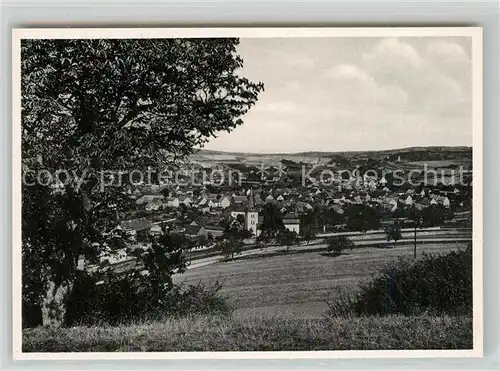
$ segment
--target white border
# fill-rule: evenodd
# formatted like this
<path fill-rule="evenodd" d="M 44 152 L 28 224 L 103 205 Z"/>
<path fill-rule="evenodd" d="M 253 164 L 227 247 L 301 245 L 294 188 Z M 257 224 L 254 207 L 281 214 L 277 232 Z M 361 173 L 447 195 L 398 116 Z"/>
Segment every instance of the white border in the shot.
<path fill-rule="evenodd" d="M 105 360 L 174 359 L 310 359 L 361 358 L 419 358 L 440 357 L 444 358 L 467 357 L 482 357 L 483 353 L 483 136 L 482 27 L 424 27 L 378 28 L 368 27 L 366 28 L 101 28 L 86 28 L 60 29 L 54 28 L 12 29 L 12 36 L 12 133 L 12 162 L 13 176 L 12 190 L 13 250 L 12 266 L 13 272 L 13 359 L 18 360 Z M 118 39 L 131 38 L 212 37 L 266 38 L 275 37 L 431 37 L 434 36 L 447 37 L 458 36 L 472 37 L 473 98 L 473 169 L 474 173 L 473 196 L 473 335 L 473 350 L 399 350 L 339 351 L 289 351 L 267 352 L 169 352 L 147 353 L 132 352 L 86 353 L 23 353 L 21 345 L 22 339 L 21 283 L 22 279 L 21 264 L 21 129 L 21 94 L 20 43 L 21 39 L 113 38 Z"/>

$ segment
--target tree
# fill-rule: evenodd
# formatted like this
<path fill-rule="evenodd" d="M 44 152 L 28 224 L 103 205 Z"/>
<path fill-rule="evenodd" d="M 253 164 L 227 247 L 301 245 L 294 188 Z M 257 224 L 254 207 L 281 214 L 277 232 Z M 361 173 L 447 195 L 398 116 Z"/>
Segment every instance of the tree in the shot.
<path fill-rule="evenodd" d="M 288 254 L 290 247 L 291 247 L 298 244 L 300 242 L 296 232 L 295 231 L 291 231 L 287 229 L 284 229 L 278 232 L 278 243 L 283 246 L 286 246 L 286 251 Z"/>
<path fill-rule="evenodd" d="M 242 214 L 238 214 L 236 218 L 237 222 L 243 227 L 245 224 L 245 218 Z"/>
<path fill-rule="evenodd" d="M 62 287 L 71 289 L 79 256 L 96 256 L 108 245 L 108 239 L 117 223 L 117 213 L 131 204 L 124 190 L 137 180 L 133 171 L 177 166 L 191 153 L 219 131 L 230 131 L 243 123 L 241 118 L 256 102 L 263 86 L 238 75 L 244 62 L 237 53 L 238 39 L 163 39 L 23 40 L 21 45 L 22 63 L 22 167 L 26 180 L 22 187 L 23 211 L 23 268 L 36 267 L 33 279 L 23 286 L 23 304 L 41 311 L 40 305 L 48 296 L 45 288 L 51 282 L 55 291 Z M 64 188 L 56 195 L 49 186 L 56 182 L 52 176 L 60 169 L 65 169 Z M 46 174 L 43 185 L 29 186 L 27 182 L 35 183 L 42 169 Z M 61 323 L 60 314 L 56 320 Z"/>
<path fill-rule="evenodd" d="M 352 250 L 354 247 L 354 243 L 344 235 L 338 235 L 340 236 L 335 236 L 329 237 L 326 241 L 327 247 L 327 251 L 337 256 L 341 255 L 341 251 L 348 249 Z"/>
<path fill-rule="evenodd" d="M 394 247 L 396 247 L 397 241 L 401 239 L 402 237 L 401 230 L 401 226 L 398 220 L 395 223 L 385 228 L 385 230 L 387 241 L 389 241 L 393 240 L 394 242 Z"/>
<path fill-rule="evenodd" d="M 364 233 L 368 230 L 375 230 L 380 228 L 380 213 L 378 209 L 364 204 L 353 204 L 348 207 L 347 225 L 350 230 L 358 231 Z"/>
<path fill-rule="evenodd" d="M 263 230 L 265 231 L 261 231 L 261 233 L 257 236 L 256 241 L 258 244 L 262 245 L 263 248 L 267 248 L 267 246 L 269 243 L 271 239 L 271 238 L 270 234 L 268 230 Z"/>
<path fill-rule="evenodd" d="M 310 242 L 310 241 L 314 239 L 316 235 L 316 233 L 310 228 L 306 230 L 305 231 L 303 236 L 304 242 L 305 240 L 308 246 Z"/>
<path fill-rule="evenodd" d="M 233 260 L 235 255 L 241 254 L 241 247 L 243 246 L 242 241 L 236 238 L 227 238 L 229 239 L 224 239 L 220 241 L 216 244 L 216 250 L 221 252 L 220 253 L 224 256 L 225 259 L 229 260 L 229 259 Z"/>
<path fill-rule="evenodd" d="M 266 203 L 262 211 L 263 216 L 263 220 L 260 227 L 263 233 L 265 232 L 269 234 L 270 237 L 275 237 L 279 231 L 283 230 L 284 226 L 282 216 L 280 211 L 276 205 L 271 203 Z"/>
<path fill-rule="evenodd" d="M 207 246 L 209 240 L 208 237 L 209 236 L 201 235 L 198 238 L 198 242 L 199 246 Z"/>
<path fill-rule="evenodd" d="M 421 211 L 422 225 L 426 227 L 435 227 L 443 224 L 446 218 L 446 214 L 447 212 L 445 208 L 441 205 L 431 205 Z"/>
<path fill-rule="evenodd" d="M 186 260 L 183 255 L 184 250 L 189 242 L 183 235 L 178 234 L 174 235 L 163 234 L 153 241 L 147 250 L 137 249 L 131 254 L 137 259 L 134 267 L 118 274 L 111 266 L 107 266 L 93 274 L 85 271 L 77 271 L 72 290 L 68 293 L 67 308 L 64 319 L 66 325 L 70 326 L 83 321 L 88 322 L 89 318 L 116 323 L 141 318 L 151 311 L 156 310 L 162 313 L 166 313 L 172 304 L 170 298 L 175 285 L 172 280 L 173 273 L 184 273 L 186 266 Z M 96 285 L 96 280 L 101 281 L 103 285 Z"/>

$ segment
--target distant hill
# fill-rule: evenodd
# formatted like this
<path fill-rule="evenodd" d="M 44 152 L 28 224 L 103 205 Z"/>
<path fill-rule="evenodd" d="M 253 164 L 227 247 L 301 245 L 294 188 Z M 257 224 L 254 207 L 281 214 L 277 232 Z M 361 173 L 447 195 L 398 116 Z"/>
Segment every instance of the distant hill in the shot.
<path fill-rule="evenodd" d="M 393 160 L 399 157 L 405 161 L 444 160 L 458 159 L 467 160 L 472 159 L 472 148 L 464 146 L 437 146 L 417 147 L 382 150 L 356 151 L 343 151 L 331 152 L 315 151 L 291 153 L 259 153 L 237 152 L 230 152 L 200 149 L 191 158 L 203 161 L 225 161 L 229 162 L 236 161 L 244 161 L 248 162 L 261 161 L 277 162 L 283 159 L 298 162 L 313 162 L 322 163 L 331 161 L 341 157 L 347 160 L 359 158 L 383 159 L 387 157 Z"/>

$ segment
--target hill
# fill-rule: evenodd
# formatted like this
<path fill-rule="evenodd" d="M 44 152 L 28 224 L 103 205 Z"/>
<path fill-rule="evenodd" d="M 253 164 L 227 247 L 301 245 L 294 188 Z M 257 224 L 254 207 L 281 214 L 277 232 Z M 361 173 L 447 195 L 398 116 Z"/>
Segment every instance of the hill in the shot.
<path fill-rule="evenodd" d="M 393 161 L 400 158 L 403 161 L 427 161 L 450 160 L 472 160 L 472 147 L 458 146 L 451 147 L 443 146 L 428 146 L 426 147 L 411 147 L 396 149 L 361 151 L 343 151 L 331 152 L 315 151 L 291 153 L 259 153 L 237 152 L 228 152 L 204 149 L 200 149 L 190 157 L 193 161 L 220 162 L 271 163 L 278 163 L 283 159 L 296 162 L 313 163 L 324 163 L 341 158 L 346 160 L 363 159 L 374 159 L 376 160 L 389 159 Z"/>

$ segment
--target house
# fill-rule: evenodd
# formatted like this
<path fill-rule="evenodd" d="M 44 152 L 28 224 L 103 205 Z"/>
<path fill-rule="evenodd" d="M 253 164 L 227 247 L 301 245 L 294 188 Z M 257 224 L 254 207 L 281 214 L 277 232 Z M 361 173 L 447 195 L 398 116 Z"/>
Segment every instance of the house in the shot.
<path fill-rule="evenodd" d="M 224 196 L 220 201 L 220 207 L 222 207 L 224 209 L 228 208 L 231 204 L 231 198 L 228 196 Z"/>
<path fill-rule="evenodd" d="M 152 223 L 145 218 L 139 218 L 126 221 L 122 221 L 119 226 L 123 230 L 132 237 L 138 240 L 141 240 L 147 238 L 148 233 L 151 227 L 152 227 Z"/>
<path fill-rule="evenodd" d="M 177 208 L 181 205 L 180 204 L 179 198 L 175 197 L 171 197 L 167 199 L 166 207 L 172 207 Z"/>
<path fill-rule="evenodd" d="M 206 232 L 204 228 L 202 226 L 196 225 L 189 225 L 185 228 L 184 232 L 185 236 L 192 239 L 193 238 L 199 237 L 201 235 L 205 235 L 206 237 Z"/>
<path fill-rule="evenodd" d="M 203 197 L 199 200 L 198 205 L 198 207 L 202 208 L 204 207 L 208 207 L 208 199 L 209 198 Z"/>
<path fill-rule="evenodd" d="M 247 202 L 248 202 L 248 198 L 245 196 L 233 195 L 232 199 L 235 204 L 243 204 Z"/>
<path fill-rule="evenodd" d="M 298 201 L 296 204 L 296 211 L 301 214 L 306 213 L 310 210 L 314 209 L 313 208 L 309 203 L 301 201 Z"/>
<path fill-rule="evenodd" d="M 185 195 L 183 195 L 178 197 L 179 202 L 179 206 L 181 203 L 188 207 L 190 207 L 192 203 L 193 202 L 191 198 Z"/>
<path fill-rule="evenodd" d="M 147 194 L 149 195 L 144 195 L 136 200 L 136 204 L 139 205 L 146 205 L 150 202 L 156 199 L 158 199 L 162 200 L 164 197 L 163 195 L 155 194 Z"/>
<path fill-rule="evenodd" d="M 211 208 L 220 207 L 220 204 L 219 195 L 215 194 L 208 194 L 206 197 L 208 201 L 208 206 Z"/>
<path fill-rule="evenodd" d="M 398 207 L 398 203 L 395 199 L 391 198 L 388 198 L 384 203 L 386 207 L 391 211 L 389 212 L 394 212 L 397 208 Z"/>
<path fill-rule="evenodd" d="M 206 233 L 207 238 L 209 234 L 212 235 L 213 238 L 222 237 L 224 231 L 222 227 L 214 225 L 206 225 L 204 226 L 204 230 Z"/>
<path fill-rule="evenodd" d="M 448 197 L 445 196 L 443 200 L 442 201 L 443 206 L 447 208 L 451 207 L 450 206 L 450 199 L 449 201 Z"/>
<path fill-rule="evenodd" d="M 298 235 L 300 231 L 300 222 L 298 217 L 294 214 L 288 214 L 283 217 L 283 222 L 285 229 L 286 229 L 292 232 L 296 232 Z"/>
<path fill-rule="evenodd" d="M 145 210 L 150 211 L 155 211 L 159 210 L 162 206 L 163 204 L 161 199 L 159 198 L 155 198 L 146 205 Z"/>
<path fill-rule="evenodd" d="M 232 218 L 237 219 L 238 215 L 242 215 L 244 217 L 246 216 L 246 212 L 245 208 L 241 207 L 240 207 L 235 206 L 231 208 L 231 214 L 230 214 Z"/>
<path fill-rule="evenodd" d="M 154 224 L 150 229 L 149 233 L 154 236 L 157 236 L 162 234 L 163 233 L 161 224 Z"/>
<path fill-rule="evenodd" d="M 406 205 L 411 206 L 413 204 L 413 200 L 411 196 L 409 195 L 408 195 L 404 202 L 405 204 Z"/>

